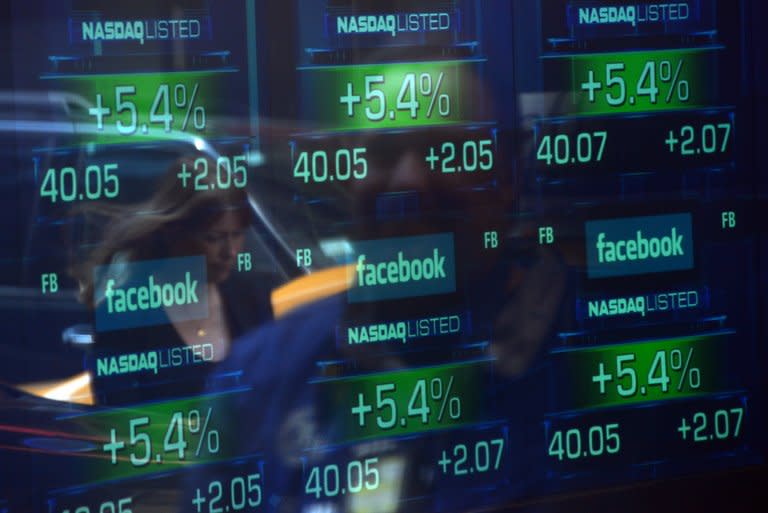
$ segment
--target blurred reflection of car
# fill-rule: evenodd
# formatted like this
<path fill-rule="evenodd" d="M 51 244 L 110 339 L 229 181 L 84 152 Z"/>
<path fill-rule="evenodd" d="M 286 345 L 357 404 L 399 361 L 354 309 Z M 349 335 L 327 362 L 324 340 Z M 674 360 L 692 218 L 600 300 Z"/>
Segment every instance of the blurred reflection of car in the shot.
<path fill-rule="evenodd" d="M 83 144 L 83 140 L 98 138 L 98 130 L 88 119 L 89 102 L 70 93 L 46 92 L 0 93 L 0 155 L 7 167 L 0 180 L 3 228 L 0 232 L 0 320 L 6 328 L 0 347 L 0 472 L 0 512 L 9 504 L 13 511 L 38 511 L 47 492 L 81 483 L 89 461 L 101 457 L 99 448 L 105 443 L 84 420 L 93 410 L 89 375 L 84 369 L 84 352 L 94 341 L 90 312 L 77 299 L 77 284 L 66 272 L 69 262 L 88 241 L 90 228 L 67 205 L 55 204 L 41 193 L 41 179 L 47 169 L 65 166 L 80 168 L 94 162 L 120 162 L 127 171 L 120 176 L 120 202 L 135 203 L 145 198 L 172 163 L 184 156 L 195 155 L 215 159 L 229 148 L 213 145 L 202 138 L 174 131 L 164 135 L 162 144 L 143 144 L 140 135 L 127 144 Z M 278 235 L 252 190 L 265 187 L 256 172 L 264 159 L 253 150 L 247 156 L 250 171 L 249 200 L 253 221 L 246 235 L 244 250 L 250 254 L 248 272 L 237 277 L 241 287 L 271 287 L 303 272 L 292 265 L 293 251 Z M 174 510 L 176 491 L 182 489 L 172 480 L 150 480 L 129 490 L 134 497 L 145 497 L 142 503 L 156 511 Z M 259 198 L 269 197 L 268 191 L 260 190 Z"/>

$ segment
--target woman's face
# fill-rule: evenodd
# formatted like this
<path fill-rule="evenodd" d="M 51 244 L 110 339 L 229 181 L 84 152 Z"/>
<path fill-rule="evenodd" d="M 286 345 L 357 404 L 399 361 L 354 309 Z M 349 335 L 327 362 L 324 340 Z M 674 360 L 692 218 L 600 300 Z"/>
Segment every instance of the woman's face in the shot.
<path fill-rule="evenodd" d="M 207 264 L 208 281 L 212 283 L 220 283 L 228 277 L 244 242 L 245 229 L 239 216 L 233 211 L 226 211 L 216 221 L 204 229 L 197 239 L 199 247 L 197 253 L 205 255 Z"/>

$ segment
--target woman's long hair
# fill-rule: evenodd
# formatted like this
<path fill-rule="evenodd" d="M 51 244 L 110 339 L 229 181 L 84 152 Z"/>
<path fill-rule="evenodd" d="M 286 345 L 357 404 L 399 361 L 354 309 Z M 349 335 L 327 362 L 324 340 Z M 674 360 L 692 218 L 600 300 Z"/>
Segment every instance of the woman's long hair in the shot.
<path fill-rule="evenodd" d="M 83 257 L 77 259 L 70 266 L 70 273 L 79 282 L 81 302 L 94 307 L 94 271 L 97 266 L 136 261 L 181 256 L 178 249 L 187 247 L 191 238 L 216 222 L 225 211 L 235 211 L 244 227 L 248 225 L 250 220 L 246 192 L 237 188 L 215 188 L 216 172 L 216 162 L 206 158 L 209 173 L 205 178 L 189 181 L 184 188 L 176 176 L 184 164 L 188 170 L 194 170 L 196 162 L 201 159 L 184 158 L 176 161 L 162 179 L 156 192 L 151 198 L 138 204 L 118 205 L 103 203 L 94 203 L 79 209 L 86 222 L 105 226 L 96 247 Z M 197 183 L 204 185 L 205 190 L 196 190 Z"/>

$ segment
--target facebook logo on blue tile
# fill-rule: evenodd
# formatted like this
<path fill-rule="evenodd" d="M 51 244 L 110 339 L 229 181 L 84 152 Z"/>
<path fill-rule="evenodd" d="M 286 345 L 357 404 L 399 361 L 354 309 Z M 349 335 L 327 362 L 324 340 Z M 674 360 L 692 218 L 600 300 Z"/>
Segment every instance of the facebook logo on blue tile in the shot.
<path fill-rule="evenodd" d="M 690 269 L 694 266 L 691 213 L 676 214 L 590 221 L 586 223 L 587 272 L 590 278 L 602 278 L 684 270 Z"/>

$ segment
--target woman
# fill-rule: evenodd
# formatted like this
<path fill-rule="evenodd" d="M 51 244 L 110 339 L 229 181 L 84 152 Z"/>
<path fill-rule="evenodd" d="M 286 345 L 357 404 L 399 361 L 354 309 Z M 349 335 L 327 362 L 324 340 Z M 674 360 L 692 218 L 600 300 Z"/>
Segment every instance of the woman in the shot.
<path fill-rule="evenodd" d="M 251 220 L 246 194 L 239 188 L 215 189 L 216 163 L 203 158 L 180 160 L 173 165 L 151 198 L 141 204 L 116 206 L 104 205 L 92 206 L 86 213 L 88 218 L 106 218 L 106 231 L 97 246 L 86 259 L 72 267 L 72 273 L 80 282 L 81 299 L 96 312 L 105 300 L 104 285 L 97 279 L 102 270 L 115 276 L 129 274 L 144 265 L 184 262 L 176 258 L 203 256 L 205 263 L 206 285 L 199 288 L 207 300 L 207 315 L 189 315 L 189 305 L 161 307 L 151 325 L 116 329 L 100 327 L 98 321 L 94 357 L 91 361 L 95 394 L 98 402 L 116 404 L 170 396 L 193 395 L 203 390 L 210 367 L 229 353 L 232 341 L 248 329 L 270 318 L 269 295 L 271 288 L 237 290 L 237 282 L 231 278 L 232 268 L 243 245 L 245 232 Z M 182 167 L 199 172 L 207 166 L 207 175 L 183 187 L 176 176 Z"/>

